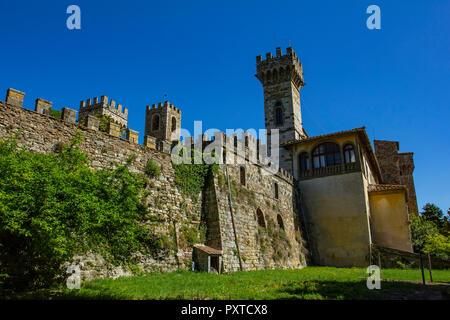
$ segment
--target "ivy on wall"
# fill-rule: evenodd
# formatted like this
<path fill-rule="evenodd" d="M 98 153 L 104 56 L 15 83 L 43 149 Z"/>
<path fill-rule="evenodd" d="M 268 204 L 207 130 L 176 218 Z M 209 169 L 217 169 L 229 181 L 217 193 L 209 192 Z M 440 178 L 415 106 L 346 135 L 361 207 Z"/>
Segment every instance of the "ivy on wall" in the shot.
<path fill-rule="evenodd" d="M 218 171 L 218 164 L 205 164 L 203 160 L 205 155 L 200 153 L 195 149 L 191 151 L 191 159 L 197 156 L 201 156 L 202 162 L 201 164 L 189 163 L 173 164 L 174 171 L 175 175 L 175 182 L 178 188 L 185 194 L 191 197 L 192 200 L 197 201 L 200 193 L 203 189 L 206 183 L 207 178 L 209 174 L 215 175 Z M 180 154 L 187 151 L 184 147 L 180 150 Z"/>

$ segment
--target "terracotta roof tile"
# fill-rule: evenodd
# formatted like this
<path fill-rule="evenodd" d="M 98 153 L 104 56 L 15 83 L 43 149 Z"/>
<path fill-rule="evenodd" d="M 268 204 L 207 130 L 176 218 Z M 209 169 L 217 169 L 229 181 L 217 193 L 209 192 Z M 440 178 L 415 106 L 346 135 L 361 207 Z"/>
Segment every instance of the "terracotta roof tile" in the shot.
<path fill-rule="evenodd" d="M 326 134 L 308 137 L 304 139 L 291 140 L 280 144 L 283 146 L 287 146 L 293 144 L 301 143 L 310 141 L 316 139 L 329 137 L 343 134 L 350 133 L 360 132 L 365 130 L 365 127 L 360 127 L 362 128 L 357 128 L 348 130 L 340 131 Z"/>

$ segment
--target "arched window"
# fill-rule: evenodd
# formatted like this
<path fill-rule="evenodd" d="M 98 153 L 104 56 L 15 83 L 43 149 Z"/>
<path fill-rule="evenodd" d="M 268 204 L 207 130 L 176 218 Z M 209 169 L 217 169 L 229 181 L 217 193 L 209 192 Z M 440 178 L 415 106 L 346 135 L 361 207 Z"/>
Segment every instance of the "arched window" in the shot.
<path fill-rule="evenodd" d="M 152 131 L 156 131 L 159 130 L 160 124 L 160 119 L 159 114 L 158 116 L 157 114 L 153 116 L 152 123 Z"/>
<path fill-rule="evenodd" d="M 345 163 L 352 163 L 356 162 L 354 147 L 352 144 L 346 144 L 343 149 L 344 153 L 344 159 Z"/>
<path fill-rule="evenodd" d="M 245 147 L 249 147 L 249 140 L 248 136 L 245 136 Z"/>
<path fill-rule="evenodd" d="M 282 125 L 283 123 L 283 111 L 281 105 L 282 104 L 278 102 L 276 105 L 275 112 L 275 121 L 277 126 Z"/>
<path fill-rule="evenodd" d="M 271 71 L 269 70 L 266 75 L 266 81 L 270 83 L 272 78 L 271 75 Z"/>
<path fill-rule="evenodd" d="M 177 127 L 176 118 L 174 117 L 172 117 L 171 124 L 171 130 L 172 132 L 176 131 L 176 125 Z"/>
<path fill-rule="evenodd" d="M 237 148 L 238 144 L 238 136 L 234 136 L 233 140 L 234 138 L 234 147 Z"/>
<path fill-rule="evenodd" d="M 277 69 L 274 69 L 273 72 L 273 81 L 276 82 L 278 81 L 278 73 Z"/>
<path fill-rule="evenodd" d="M 277 215 L 277 221 L 279 226 L 283 231 L 284 229 L 284 225 L 283 220 L 280 214 Z"/>
<path fill-rule="evenodd" d="M 274 183 L 275 199 L 279 199 L 279 190 L 278 183 Z"/>
<path fill-rule="evenodd" d="M 302 152 L 299 156 L 299 163 L 300 171 L 306 171 L 310 170 L 309 155 L 307 152 Z"/>
<path fill-rule="evenodd" d="M 318 146 L 314 149 L 312 154 L 313 162 L 313 168 L 320 168 L 337 165 L 341 164 L 341 156 L 339 147 L 336 143 L 328 142 L 322 144 Z"/>
<path fill-rule="evenodd" d="M 242 165 L 240 168 L 240 183 L 243 185 L 247 184 L 246 183 L 245 169 Z"/>
<path fill-rule="evenodd" d="M 261 227 L 266 228 L 266 225 L 264 216 L 261 210 L 258 208 L 256 212 L 258 224 Z"/>

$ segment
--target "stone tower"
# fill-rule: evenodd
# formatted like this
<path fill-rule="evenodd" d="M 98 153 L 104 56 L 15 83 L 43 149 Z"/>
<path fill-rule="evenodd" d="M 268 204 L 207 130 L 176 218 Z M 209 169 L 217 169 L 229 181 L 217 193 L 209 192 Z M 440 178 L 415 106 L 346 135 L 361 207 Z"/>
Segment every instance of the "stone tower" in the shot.
<path fill-rule="evenodd" d="M 255 76 L 259 79 L 263 86 L 264 98 L 265 126 L 270 136 L 270 129 L 279 129 L 280 144 L 293 140 L 304 138 L 306 135 L 303 130 L 302 123 L 300 101 L 300 89 L 304 86 L 303 77 L 302 65 L 292 48 L 290 46 L 287 50 L 286 55 L 282 55 L 281 47 L 276 49 L 276 57 L 273 57 L 271 53 L 267 53 L 264 61 L 261 56 L 256 56 L 257 68 L 257 72 Z M 292 163 L 292 156 L 290 152 L 281 147 L 279 155 L 280 157 L 280 167 L 286 170 L 292 174 L 293 170 Z M 268 138 L 268 144 L 270 143 Z"/>
<path fill-rule="evenodd" d="M 158 144 L 162 141 L 168 142 L 179 141 L 180 139 L 181 117 L 181 111 L 168 101 L 163 102 L 165 103 L 154 104 L 150 107 L 148 105 L 146 109 L 145 132 L 145 137 L 152 137 L 156 138 L 156 143 Z"/>
<path fill-rule="evenodd" d="M 418 215 L 418 210 L 413 173 L 415 167 L 412 152 L 399 153 L 399 142 L 397 141 L 374 140 L 374 144 L 375 152 L 384 180 L 386 184 L 398 184 L 405 185 L 408 190 L 408 210 L 410 214 Z"/>
<path fill-rule="evenodd" d="M 127 127 L 128 108 L 122 108 L 122 104 L 116 104 L 115 100 L 111 99 L 108 104 L 108 96 L 101 96 L 100 99 L 97 97 L 93 98 L 93 100 L 89 99 L 80 102 L 78 121 L 85 120 L 89 114 L 93 116 L 98 114 L 102 115 L 106 115 L 112 118 L 116 124 L 119 124 L 123 127 Z"/>

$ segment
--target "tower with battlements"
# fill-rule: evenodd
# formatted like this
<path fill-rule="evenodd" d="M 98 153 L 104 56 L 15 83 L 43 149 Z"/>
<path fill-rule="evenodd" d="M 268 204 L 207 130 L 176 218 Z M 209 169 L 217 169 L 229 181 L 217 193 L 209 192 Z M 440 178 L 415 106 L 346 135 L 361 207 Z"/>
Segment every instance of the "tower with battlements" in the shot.
<path fill-rule="evenodd" d="M 97 97 L 80 102 L 79 114 L 78 121 L 81 121 L 85 119 L 90 115 L 105 115 L 111 117 L 115 123 L 119 124 L 123 127 L 127 127 L 128 110 L 127 108 L 123 108 L 121 104 L 116 104 L 116 101 L 112 99 L 109 102 L 107 96 L 101 96 L 100 99 Z"/>
<path fill-rule="evenodd" d="M 290 46 L 283 56 L 281 48 L 277 48 L 275 58 L 271 53 L 267 53 L 264 61 L 261 55 L 256 57 L 257 69 L 256 76 L 263 86 L 264 100 L 265 126 L 270 136 L 271 129 L 279 129 L 279 144 L 290 141 L 300 139 L 306 136 L 302 124 L 300 100 L 300 89 L 304 86 L 302 66 L 296 54 Z M 292 155 L 286 150 L 280 147 L 280 167 L 292 173 Z"/>
<path fill-rule="evenodd" d="M 169 143 L 180 140 L 181 111 L 168 101 L 162 103 L 155 104 L 146 107 L 145 130 L 145 140 L 148 141 L 151 137 L 155 138 L 157 146 L 161 142 L 165 142 Z"/>

